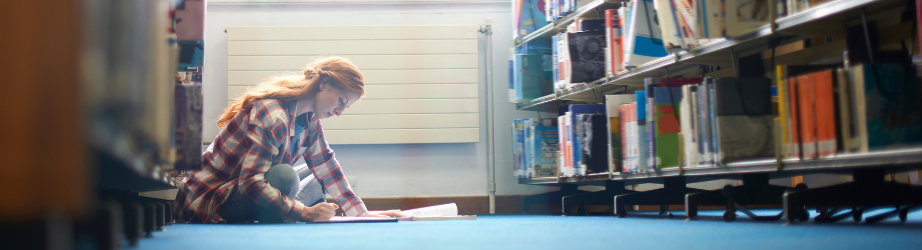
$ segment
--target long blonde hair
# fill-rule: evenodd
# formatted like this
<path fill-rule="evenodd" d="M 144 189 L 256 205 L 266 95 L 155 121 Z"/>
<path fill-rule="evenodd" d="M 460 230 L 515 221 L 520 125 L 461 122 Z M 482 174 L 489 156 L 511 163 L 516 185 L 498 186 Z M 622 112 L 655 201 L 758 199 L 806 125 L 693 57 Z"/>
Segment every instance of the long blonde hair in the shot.
<path fill-rule="evenodd" d="M 261 99 L 269 98 L 287 101 L 297 100 L 303 98 L 316 96 L 320 89 L 320 83 L 326 79 L 335 86 L 343 90 L 351 91 L 359 94 L 359 96 L 364 96 L 364 84 L 362 75 L 355 65 L 347 59 L 340 57 L 329 57 L 319 59 L 304 68 L 303 75 L 289 75 L 273 77 L 248 90 L 241 96 L 237 98 L 234 104 L 224 110 L 218 121 L 217 126 L 223 129 L 239 112 L 250 108 L 253 103 Z"/>

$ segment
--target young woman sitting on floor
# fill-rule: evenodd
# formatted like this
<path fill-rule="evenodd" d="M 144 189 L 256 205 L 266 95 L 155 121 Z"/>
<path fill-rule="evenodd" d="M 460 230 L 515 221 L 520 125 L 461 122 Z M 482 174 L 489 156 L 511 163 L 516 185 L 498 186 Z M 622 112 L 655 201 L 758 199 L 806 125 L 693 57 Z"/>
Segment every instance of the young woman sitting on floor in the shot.
<path fill-rule="evenodd" d="M 324 192 L 330 193 L 341 206 L 347 216 L 368 216 L 373 217 L 402 216 L 398 210 L 368 211 L 361 199 L 355 195 L 325 139 L 320 120 L 334 115 L 338 116 L 364 95 L 363 77 L 357 68 L 346 58 L 332 57 L 318 60 L 304 69 L 302 75 L 275 77 L 249 90 L 222 114 L 218 122 L 220 132 L 203 155 L 204 164 L 201 170 L 193 172 L 177 194 L 176 218 L 189 222 L 213 223 L 218 222 L 236 223 L 256 221 L 264 223 L 323 220 L 331 219 L 339 205 L 324 202 Z M 307 164 L 295 167 L 290 166 L 303 156 Z"/>

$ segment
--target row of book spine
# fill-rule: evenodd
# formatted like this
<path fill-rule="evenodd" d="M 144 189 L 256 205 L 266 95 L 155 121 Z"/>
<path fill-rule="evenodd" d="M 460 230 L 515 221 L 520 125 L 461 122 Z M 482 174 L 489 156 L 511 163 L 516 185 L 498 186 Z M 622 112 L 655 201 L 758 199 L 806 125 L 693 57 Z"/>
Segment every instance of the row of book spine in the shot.
<path fill-rule="evenodd" d="M 919 146 L 922 141 L 922 93 L 916 71 L 910 64 L 878 63 L 848 66 L 836 65 L 777 65 L 775 79 L 754 77 L 734 78 L 646 78 L 644 90 L 626 94 L 606 95 L 604 105 L 570 105 L 563 116 L 558 117 L 557 128 L 558 176 L 566 177 L 605 172 L 642 172 L 681 167 L 703 167 L 724 166 L 731 163 L 757 159 L 795 159 L 806 160 L 831 158 L 841 154 L 865 153 L 877 149 Z M 604 141 L 605 147 L 598 147 L 598 141 Z M 606 160 L 598 161 L 601 154 Z"/>
<path fill-rule="evenodd" d="M 523 47 L 541 47 L 542 51 L 532 51 L 531 54 L 541 55 L 542 65 L 551 66 L 536 74 L 534 69 L 528 69 L 522 62 L 526 60 L 537 61 L 537 57 L 526 59 L 520 57 L 527 54 L 513 50 L 510 54 L 510 102 L 518 102 L 535 99 L 558 91 L 564 91 L 582 83 L 590 82 L 634 68 L 676 52 L 695 48 L 716 38 L 739 36 L 768 24 L 770 20 L 769 5 L 772 1 L 738 0 L 715 0 L 693 1 L 667 0 L 633 0 L 620 3 L 620 7 L 604 10 L 604 16 L 580 17 L 575 19 L 564 32 L 553 34 L 549 41 L 538 39 L 522 45 L 518 50 L 528 50 Z M 552 12 L 554 6 L 580 6 L 590 1 L 581 1 L 568 5 L 562 1 L 517 1 L 513 2 L 516 37 L 521 37 L 540 28 L 539 23 L 541 12 L 549 21 L 569 12 Z M 778 18 L 801 11 L 829 0 L 780 0 L 775 2 Z M 547 11 L 539 12 L 541 6 L 548 7 Z M 533 21 L 522 21 L 527 15 Z M 546 71 L 552 71 L 548 81 Z M 565 10 L 572 10 L 567 7 L 561 7 Z"/>
<path fill-rule="evenodd" d="M 513 121 L 512 131 L 513 139 L 513 158 L 514 174 L 516 178 L 549 177 L 556 177 L 558 172 L 557 168 L 558 160 L 558 128 L 552 119 L 518 119 Z"/>

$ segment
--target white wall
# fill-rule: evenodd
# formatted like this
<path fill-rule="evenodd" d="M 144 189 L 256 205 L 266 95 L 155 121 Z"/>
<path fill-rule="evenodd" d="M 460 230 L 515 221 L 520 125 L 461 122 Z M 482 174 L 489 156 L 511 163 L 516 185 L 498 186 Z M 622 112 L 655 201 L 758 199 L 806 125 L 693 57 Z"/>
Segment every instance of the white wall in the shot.
<path fill-rule="evenodd" d="M 321 25 L 483 25 L 486 17 L 493 18 L 493 82 L 497 195 L 530 194 L 545 192 L 556 188 L 517 184 L 512 175 L 510 127 L 513 119 L 536 117 L 538 113 L 515 110 L 515 105 L 507 102 L 508 62 L 507 50 L 511 47 L 511 3 L 506 1 L 470 3 L 419 3 L 403 2 L 392 4 L 229 4 L 210 1 L 207 7 L 204 70 L 204 139 L 209 143 L 217 133 L 216 120 L 226 105 L 227 60 L 225 28 L 231 26 L 298 26 Z M 487 196 L 486 105 L 481 104 L 481 143 L 379 145 L 332 145 L 347 176 L 355 176 L 357 194 L 362 197 L 423 197 L 446 196 Z M 481 94 L 481 103 L 486 103 L 486 94 Z M 485 49 L 485 40 L 481 38 L 481 48 Z M 481 75 L 485 71 L 481 63 Z M 480 90 L 485 91 L 483 81 Z"/>

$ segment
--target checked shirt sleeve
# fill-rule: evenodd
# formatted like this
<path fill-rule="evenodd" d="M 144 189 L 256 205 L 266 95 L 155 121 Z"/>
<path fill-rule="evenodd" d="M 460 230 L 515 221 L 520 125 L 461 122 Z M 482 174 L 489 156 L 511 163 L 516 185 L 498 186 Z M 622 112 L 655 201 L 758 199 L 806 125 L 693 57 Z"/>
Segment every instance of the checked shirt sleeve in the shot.
<path fill-rule="evenodd" d="M 344 175 L 338 161 L 334 158 L 334 153 L 330 148 L 325 139 L 319 119 L 312 119 L 309 124 L 307 139 L 308 147 L 305 153 L 305 161 L 318 180 L 320 180 L 326 191 L 330 193 L 348 216 L 355 216 L 368 211 L 365 205 L 361 199 L 355 195 Z"/>
<path fill-rule="evenodd" d="M 282 217 L 297 221 L 300 220 L 300 215 L 305 206 L 301 203 L 282 194 L 278 189 L 272 188 L 263 176 L 273 164 L 273 159 L 279 155 L 280 145 L 288 135 L 287 123 L 279 118 L 272 115 L 281 109 L 276 106 L 266 106 L 254 104 L 250 113 L 248 128 L 242 141 L 248 146 L 247 151 L 243 154 L 238 187 L 242 193 L 246 194 L 258 204 L 267 207 L 276 209 Z"/>

